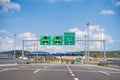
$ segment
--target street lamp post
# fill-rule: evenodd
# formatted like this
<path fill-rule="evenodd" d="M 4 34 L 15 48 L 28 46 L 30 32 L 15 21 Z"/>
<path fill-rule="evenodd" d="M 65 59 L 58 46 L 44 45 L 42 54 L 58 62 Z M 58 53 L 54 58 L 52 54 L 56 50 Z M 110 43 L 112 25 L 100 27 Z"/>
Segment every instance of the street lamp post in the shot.
<path fill-rule="evenodd" d="M 87 63 L 87 46 L 86 39 L 87 35 L 85 33 L 85 63 Z"/>
<path fill-rule="evenodd" d="M 14 34 L 14 62 L 16 62 L 16 34 Z"/>
<path fill-rule="evenodd" d="M 85 24 L 87 25 L 87 63 L 89 63 L 89 28 L 90 24 L 89 23 Z"/>

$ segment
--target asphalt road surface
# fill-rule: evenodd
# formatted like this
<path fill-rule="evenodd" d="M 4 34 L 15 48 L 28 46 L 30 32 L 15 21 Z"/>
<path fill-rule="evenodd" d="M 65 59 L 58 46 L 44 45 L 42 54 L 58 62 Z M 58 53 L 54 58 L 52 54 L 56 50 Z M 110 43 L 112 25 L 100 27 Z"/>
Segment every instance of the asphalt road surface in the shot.
<path fill-rule="evenodd" d="M 73 64 L 32 64 L 30 65 L 22 65 L 6 66 L 1 66 L 0 69 L 0 80 L 120 80 L 120 69 L 110 68 L 96 66 L 84 64 L 79 65 Z"/>

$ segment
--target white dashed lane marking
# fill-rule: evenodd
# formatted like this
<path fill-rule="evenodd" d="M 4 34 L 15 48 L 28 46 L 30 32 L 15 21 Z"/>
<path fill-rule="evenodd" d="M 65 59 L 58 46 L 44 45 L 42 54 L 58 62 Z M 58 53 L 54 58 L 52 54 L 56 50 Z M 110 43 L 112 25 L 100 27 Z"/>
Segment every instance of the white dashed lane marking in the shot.
<path fill-rule="evenodd" d="M 39 69 L 35 71 L 32 73 L 36 73 L 41 70 Z"/>
<path fill-rule="evenodd" d="M 72 73 L 71 71 L 70 73 Z"/>
<path fill-rule="evenodd" d="M 74 80 L 80 80 L 78 78 L 74 78 Z"/>
<path fill-rule="evenodd" d="M 75 75 L 76 74 L 72 74 L 70 75 L 74 77 Z"/>

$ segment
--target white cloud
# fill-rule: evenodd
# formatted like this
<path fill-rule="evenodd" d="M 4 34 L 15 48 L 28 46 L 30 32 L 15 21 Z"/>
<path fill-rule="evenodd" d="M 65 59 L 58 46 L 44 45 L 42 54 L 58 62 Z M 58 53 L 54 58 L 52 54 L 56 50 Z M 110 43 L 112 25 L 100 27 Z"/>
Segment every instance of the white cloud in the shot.
<path fill-rule="evenodd" d="M 112 3 L 116 6 L 120 6 L 120 1 L 118 0 L 112 0 Z"/>
<path fill-rule="evenodd" d="M 13 42 L 14 44 L 14 39 L 8 37 L 2 38 L 4 37 L 0 37 L 0 50 L 13 50 L 14 45 Z"/>
<path fill-rule="evenodd" d="M 102 14 L 107 15 L 111 15 L 116 14 L 116 12 L 112 10 L 103 10 L 99 13 L 101 14 L 104 15 Z"/>
<path fill-rule="evenodd" d="M 46 1 L 50 3 L 61 2 L 70 2 L 77 1 L 81 1 L 79 0 L 48 0 Z"/>
<path fill-rule="evenodd" d="M 37 38 L 36 39 L 36 34 L 34 34 L 30 32 L 26 32 L 24 33 L 18 34 L 16 37 L 16 48 L 17 50 L 21 50 L 22 48 L 22 43 L 21 45 L 22 41 L 23 40 L 36 40 Z M 1 35 L 0 40 L 0 50 L 13 50 L 14 48 L 14 40 L 13 35 L 11 39 L 10 35 L 8 38 L 8 35 L 5 35 L 3 38 Z M 36 44 L 36 41 L 32 42 L 25 42 L 25 46 L 24 47 L 25 49 L 29 46 L 33 48 L 33 46 L 37 45 Z M 0 33 L 5 33 L 8 31 L 2 30 L 0 30 Z"/>
<path fill-rule="evenodd" d="M 76 28 L 72 28 L 68 30 L 71 32 L 75 32 L 77 40 L 78 38 L 83 39 L 85 37 L 86 31 L 79 30 L 79 29 L 75 27 Z"/>
<path fill-rule="evenodd" d="M 22 50 L 22 40 L 35 40 L 35 41 L 30 41 L 30 42 L 28 41 L 24 43 L 24 50 L 33 51 L 37 51 L 37 44 L 38 44 L 38 50 L 41 51 L 49 52 L 53 53 L 60 52 L 66 52 L 77 51 L 81 51 L 85 50 L 85 42 L 80 42 L 76 41 L 76 45 L 74 46 L 52 46 L 54 45 L 48 46 L 44 46 L 40 45 L 40 41 L 37 43 L 36 41 L 37 38 L 36 34 L 34 34 L 30 32 L 24 32 L 26 33 L 22 33 L 18 34 L 16 38 L 17 38 L 16 41 L 16 49 L 20 50 L 21 48 Z M 105 29 L 100 27 L 99 25 L 90 25 L 89 29 L 90 35 L 91 36 L 89 36 L 91 40 L 102 40 L 100 39 L 106 40 L 106 43 L 110 43 L 114 41 L 113 40 L 111 36 L 107 34 L 105 34 Z M 14 46 L 14 39 L 9 37 L 0 37 L 0 50 L 13 50 Z M 79 28 L 75 27 L 73 28 L 71 28 L 67 31 L 71 32 L 75 32 L 76 34 L 76 39 L 85 40 L 86 30 L 80 30 Z M 90 50 L 100 50 L 101 45 L 100 42 L 90 42 Z"/>
<path fill-rule="evenodd" d="M 57 1 L 55 0 L 46 0 L 50 3 L 53 3 Z"/>
<path fill-rule="evenodd" d="M 17 11 L 21 9 L 19 8 L 21 8 L 19 4 L 11 1 L 12 0 L 0 0 L 0 5 L 1 9 L 0 7 L 0 13 L 5 13 L 5 12 L 17 10 Z"/>
<path fill-rule="evenodd" d="M 98 39 L 98 35 L 96 34 L 99 34 L 105 31 L 105 30 L 98 25 L 90 25 L 89 28 L 89 33 L 91 37 L 89 38 L 92 39 Z M 70 32 L 75 32 L 76 33 L 76 37 L 80 39 L 84 39 L 86 34 L 87 34 L 87 31 L 85 30 L 81 30 L 76 27 L 74 28 L 69 29 Z M 93 37 L 96 35 L 97 35 L 97 38 Z"/>
<path fill-rule="evenodd" d="M 104 32 L 105 30 L 98 25 L 90 25 L 89 30 L 92 31 L 100 32 Z"/>
<path fill-rule="evenodd" d="M 115 6 L 120 6 L 120 1 L 119 1 L 115 3 L 117 5 Z"/>
<path fill-rule="evenodd" d="M 23 40 L 36 40 L 37 38 L 36 39 L 36 34 L 34 34 L 30 32 L 24 32 L 26 33 L 22 33 L 18 35 L 18 38 L 21 38 Z"/>
<path fill-rule="evenodd" d="M 106 40 L 106 42 L 111 43 L 113 42 L 112 37 L 109 35 L 105 34 L 105 29 L 100 27 L 99 25 L 90 25 L 89 28 L 89 36 L 90 40 Z M 85 40 L 85 36 L 87 33 L 87 31 L 85 30 L 83 31 L 77 28 L 72 28 L 68 30 L 71 32 L 75 32 L 76 34 L 76 38 L 78 39 Z M 91 45 L 90 43 L 92 49 L 97 49 L 95 48 L 100 49 L 100 45 L 101 45 L 99 41 L 92 43 L 91 41 Z M 81 42 L 76 44 L 79 45 L 75 48 L 79 47 L 81 43 L 83 43 L 83 45 L 80 46 L 83 46 L 83 47 L 80 47 L 84 49 L 84 44 L 84 43 L 85 42 Z"/>
<path fill-rule="evenodd" d="M 25 49 L 27 46 L 27 48 L 31 47 L 36 46 L 37 41 L 36 43 L 37 38 L 36 34 L 34 34 L 30 32 L 26 32 L 24 33 L 20 33 L 18 36 L 19 39 L 21 39 L 21 41 L 24 40 L 29 40 L 27 41 L 25 41 L 24 43 Z M 29 41 L 31 40 L 32 40 L 34 41 Z"/>
<path fill-rule="evenodd" d="M 0 30 L 0 33 L 8 33 L 4 30 Z"/>
<path fill-rule="evenodd" d="M 91 32 L 90 37 L 90 38 L 96 40 L 106 40 L 107 42 L 111 42 L 112 41 L 112 37 L 109 35 L 105 34 L 105 29 L 100 27 L 99 25 L 90 25 L 89 30 L 90 28 L 90 34 Z"/>

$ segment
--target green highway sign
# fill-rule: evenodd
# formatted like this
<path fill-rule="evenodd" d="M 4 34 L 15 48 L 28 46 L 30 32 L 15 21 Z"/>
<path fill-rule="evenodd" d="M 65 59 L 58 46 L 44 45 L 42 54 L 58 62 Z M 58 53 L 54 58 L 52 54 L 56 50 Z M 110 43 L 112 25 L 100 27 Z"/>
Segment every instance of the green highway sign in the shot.
<path fill-rule="evenodd" d="M 40 45 L 51 45 L 51 36 L 42 36 L 40 39 Z"/>
<path fill-rule="evenodd" d="M 65 32 L 64 35 L 64 45 L 75 45 L 75 32 Z"/>
<path fill-rule="evenodd" d="M 75 32 L 66 32 L 64 33 L 64 37 L 62 36 L 52 36 L 54 37 L 48 36 L 42 36 L 40 39 L 40 45 L 51 45 L 52 44 L 53 45 L 75 45 Z M 64 44 L 63 43 L 63 37 L 64 39 Z M 51 38 L 52 38 L 52 39 L 51 40 Z"/>
<path fill-rule="evenodd" d="M 63 37 L 61 36 L 54 36 L 52 40 L 52 44 L 55 45 L 63 45 Z"/>
<path fill-rule="evenodd" d="M 83 60 L 81 59 L 83 58 L 77 58 L 74 60 L 79 61 Z"/>

